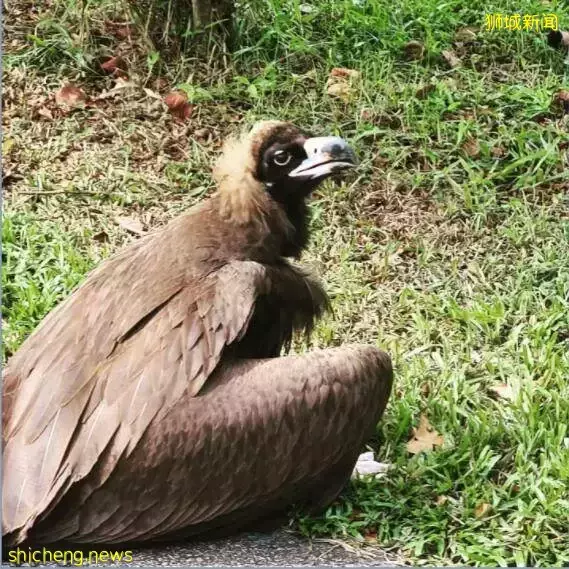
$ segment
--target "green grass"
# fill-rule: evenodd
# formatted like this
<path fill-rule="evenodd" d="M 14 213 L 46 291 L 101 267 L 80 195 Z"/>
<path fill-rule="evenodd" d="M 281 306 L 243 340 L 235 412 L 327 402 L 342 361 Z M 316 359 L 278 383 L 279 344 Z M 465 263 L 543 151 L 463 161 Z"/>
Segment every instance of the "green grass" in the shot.
<path fill-rule="evenodd" d="M 483 27 L 485 13 L 559 14 L 561 25 L 569 26 L 567 5 L 526 0 L 489 3 L 463 0 L 345 1 L 319 0 L 308 15 L 295 0 L 242 2 L 236 24 L 235 54 L 225 61 L 197 62 L 190 53 L 170 64 L 151 51 L 139 33 L 121 41 L 109 23 L 128 19 L 122 2 L 92 0 L 84 16 L 73 0 L 55 0 L 7 20 L 4 90 L 5 172 L 12 174 L 6 192 L 3 233 L 5 353 L 10 354 L 43 316 L 65 296 L 99 260 L 132 238 L 116 221 L 119 216 L 135 217 L 152 229 L 205 196 L 212 188 L 208 167 L 222 138 L 240 123 L 275 117 L 293 120 L 320 133 L 339 133 L 351 140 L 363 160 L 359 171 L 342 186 L 325 185 L 313 202 L 313 241 L 303 260 L 320 274 L 333 299 L 334 313 L 318 326 L 314 344 L 325 346 L 351 341 L 376 343 L 391 351 L 397 372 L 393 396 L 372 446 L 381 460 L 394 466 L 384 479 L 356 482 L 319 518 L 296 517 L 296 524 L 304 533 L 373 541 L 417 564 L 520 565 L 567 565 L 569 561 L 569 226 L 568 118 L 550 104 L 556 92 L 569 86 L 563 55 L 549 49 L 536 32 L 478 31 L 476 43 L 453 47 L 454 32 L 465 26 Z M 80 83 L 92 97 L 113 87 L 113 80 L 100 74 L 97 61 L 120 50 L 128 60 L 132 84 L 97 105 L 49 120 L 36 115 L 64 79 Z M 186 128 L 174 124 L 160 103 L 147 94 L 159 74 L 172 87 L 183 86 L 197 106 Z M 361 71 L 361 81 L 348 104 L 328 96 L 325 85 L 331 67 L 346 66 Z M 445 439 L 442 448 L 412 457 L 405 446 L 422 413 Z M 404 45 L 411 39 L 425 43 L 426 57 L 420 62 L 405 60 Z M 455 49 L 463 65 L 451 71 L 440 56 L 444 49 Z M 511 386 L 513 399 L 498 398 L 491 389 L 500 383 Z M 209 140 L 193 139 L 192 134 L 206 128 Z M 489 505 L 484 516 L 476 516 L 482 503 Z"/>

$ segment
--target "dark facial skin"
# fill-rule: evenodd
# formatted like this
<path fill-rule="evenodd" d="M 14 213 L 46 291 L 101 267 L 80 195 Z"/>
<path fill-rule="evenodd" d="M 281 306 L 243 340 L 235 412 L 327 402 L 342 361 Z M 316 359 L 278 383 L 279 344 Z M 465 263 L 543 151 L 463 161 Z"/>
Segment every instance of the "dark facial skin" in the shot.
<path fill-rule="evenodd" d="M 291 131 L 288 127 L 275 132 L 270 138 L 259 150 L 259 161 L 257 171 L 257 179 L 266 184 L 266 188 L 274 200 L 282 204 L 290 221 L 296 229 L 296 234 L 289 250 L 285 252 L 285 256 L 298 256 L 307 243 L 308 239 L 308 210 L 305 199 L 321 180 L 303 181 L 288 177 L 289 173 L 297 167 L 307 156 L 303 146 L 306 140 L 312 136 L 308 133 L 297 130 Z"/>
<path fill-rule="evenodd" d="M 268 138 L 256 151 L 258 165 L 256 173 L 257 179 L 264 183 L 266 190 L 277 203 L 281 204 L 296 231 L 286 256 L 297 256 L 307 243 L 308 210 L 305 199 L 323 180 L 337 171 L 358 163 L 355 156 L 343 140 L 332 137 L 324 137 L 309 142 L 307 150 L 304 145 L 314 136 L 291 125 L 284 125 L 275 129 Z M 307 151 L 312 155 L 307 155 Z"/>
<path fill-rule="evenodd" d="M 305 181 L 291 178 L 287 175 L 300 165 L 307 157 L 304 144 L 310 135 L 299 134 L 295 139 L 275 140 L 263 150 L 258 170 L 258 178 L 267 185 L 267 189 L 275 200 L 283 204 L 303 200 L 322 180 Z"/>

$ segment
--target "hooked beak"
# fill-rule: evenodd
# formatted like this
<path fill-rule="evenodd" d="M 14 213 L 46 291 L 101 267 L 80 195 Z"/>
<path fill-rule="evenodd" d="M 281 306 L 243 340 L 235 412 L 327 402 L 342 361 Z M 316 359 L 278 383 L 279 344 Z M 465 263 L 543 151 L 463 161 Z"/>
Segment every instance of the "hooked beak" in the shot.
<path fill-rule="evenodd" d="M 304 147 L 307 157 L 300 165 L 288 174 L 289 177 L 308 180 L 321 179 L 338 171 L 354 167 L 356 166 L 358 162 L 354 152 L 348 144 L 341 137 L 329 136 L 327 137 L 318 137 L 310 138 L 305 142 Z"/>

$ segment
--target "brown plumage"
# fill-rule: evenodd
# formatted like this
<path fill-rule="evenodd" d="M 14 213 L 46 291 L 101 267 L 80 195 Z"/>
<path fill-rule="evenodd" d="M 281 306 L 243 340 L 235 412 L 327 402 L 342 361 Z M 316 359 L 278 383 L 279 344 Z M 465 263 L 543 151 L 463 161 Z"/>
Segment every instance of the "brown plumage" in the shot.
<path fill-rule="evenodd" d="M 565 31 L 555 30 L 549 30 L 547 37 L 548 44 L 552 47 L 556 49 L 562 49 L 569 50 L 569 32 Z"/>
<path fill-rule="evenodd" d="M 227 145 L 214 172 L 219 192 L 154 234 L 141 239 L 98 267 L 68 299 L 50 313 L 10 360 L 4 376 L 3 408 L 3 534 L 6 545 L 62 541 L 82 544 L 163 541 L 245 524 L 281 513 L 294 502 L 318 509 L 333 500 L 349 477 L 360 450 L 383 412 L 391 387 L 390 357 L 372 346 L 355 346 L 318 351 L 301 356 L 278 357 L 296 331 L 309 332 L 328 302 L 320 283 L 284 258 L 299 255 L 307 241 L 306 196 L 327 175 L 355 164 L 353 154 L 340 138 L 313 138 L 288 123 L 266 122 Z"/>

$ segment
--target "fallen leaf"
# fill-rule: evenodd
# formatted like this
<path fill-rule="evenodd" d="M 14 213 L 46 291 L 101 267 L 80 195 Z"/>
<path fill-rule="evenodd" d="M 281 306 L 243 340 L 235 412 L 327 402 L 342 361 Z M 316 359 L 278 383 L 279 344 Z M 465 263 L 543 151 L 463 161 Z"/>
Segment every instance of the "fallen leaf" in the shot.
<path fill-rule="evenodd" d="M 460 29 L 455 33 L 454 40 L 456 42 L 468 44 L 466 43 L 471 43 L 476 42 L 478 29 L 473 27 L 465 27 Z"/>
<path fill-rule="evenodd" d="M 427 84 L 417 89 L 415 96 L 420 100 L 424 99 L 437 88 L 434 84 Z"/>
<path fill-rule="evenodd" d="M 462 145 L 462 149 L 466 155 L 472 158 L 477 158 L 480 153 L 480 146 L 478 140 L 470 136 Z"/>
<path fill-rule="evenodd" d="M 336 83 L 327 86 L 327 95 L 341 99 L 346 102 L 350 100 L 354 92 L 353 88 L 349 84 L 345 83 Z"/>
<path fill-rule="evenodd" d="M 46 107 L 40 107 L 42 108 L 38 109 L 37 114 L 41 116 L 50 120 L 53 120 L 53 115 L 51 111 L 51 110 Z"/>
<path fill-rule="evenodd" d="M 427 417 L 425 415 L 421 415 L 419 425 L 418 427 L 413 429 L 413 437 L 407 442 L 407 450 L 412 454 L 417 454 L 424 451 L 432 451 L 434 448 L 442 446 L 444 442 L 444 438 L 436 432 L 430 424 Z"/>
<path fill-rule="evenodd" d="M 365 108 L 361 110 L 360 115 L 361 120 L 368 122 L 372 121 L 375 115 L 375 111 L 373 109 L 369 108 Z"/>
<path fill-rule="evenodd" d="M 474 513 L 477 518 L 481 518 L 485 516 L 490 510 L 491 509 L 491 505 L 487 503 L 481 503 L 476 506 Z"/>
<path fill-rule="evenodd" d="M 489 390 L 500 398 L 506 400 L 512 401 L 515 399 L 515 395 L 514 391 L 510 385 L 504 384 L 497 384 L 490 387 Z"/>
<path fill-rule="evenodd" d="M 300 4 L 299 9 L 302 14 L 309 14 L 313 12 L 314 8 L 313 6 L 306 4 Z"/>
<path fill-rule="evenodd" d="M 408 59 L 417 61 L 422 59 L 424 55 L 425 51 L 424 45 L 420 42 L 415 40 L 410 40 L 404 47 L 404 53 L 407 58 Z"/>
<path fill-rule="evenodd" d="M 142 224 L 139 220 L 129 217 L 117 217 L 116 221 L 120 227 L 131 233 L 139 235 L 142 235 L 146 232 Z"/>
<path fill-rule="evenodd" d="M 445 504 L 448 500 L 448 496 L 443 495 L 439 495 L 436 499 L 436 505 L 441 506 Z"/>
<path fill-rule="evenodd" d="M 470 360 L 471 358 L 473 364 L 478 364 L 484 359 L 481 353 L 477 350 L 471 350 L 470 355 Z"/>
<path fill-rule="evenodd" d="M 500 158 L 504 156 L 506 152 L 505 148 L 501 146 L 495 146 L 491 148 L 491 153 L 494 158 Z"/>
<path fill-rule="evenodd" d="M 333 68 L 330 72 L 326 85 L 326 91 L 329 96 L 341 99 L 345 102 L 348 102 L 355 94 L 357 90 L 356 85 L 361 76 L 360 72 L 346 68 Z"/>
<path fill-rule="evenodd" d="M 364 534 L 364 540 L 367 542 L 377 542 L 377 531 L 375 530 L 367 530 Z"/>
<path fill-rule="evenodd" d="M 349 513 L 348 518 L 351 522 L 352 521 L 358 520 L 361 516 L 362 512 L 358 508 L 354 508 L 350 514 Z"/>
<path fill-rule="evenodd" d="M 23 179 L 23 176 L 15 172 L 14 169 L 8 168 L 4 168 L 2 172 L 2 184 L 4 188 L 8 188 L 12 183 L 12 182 Z"/>
<path fill-rule="evenodd" d="M 554 118 L 553 114 L 546 112 L 539 112 L 531 117 L 531 120 L 536 122 L 541 125 L 550 124 Z M 564 105 L 557 106 L 553 105 L 553 110 L 556 112 L 560 112 L 564 114 L 569 111 L 569 107 L 567 112 Z"/>
<path fill-rule="evenodd" d="M 210 129 L 206 128 L 201 128 L 194 131 L 193 136 L 196 140 L 204 142 L 204 141 L 208 141 L 210 139 L 211 133 Z"/>
<path fill-rule="evenodd" d="M 127 65 L 124 59 L 120 56 L 116 56 L 108 59 L 108 60 L 101 64 L 101 69 L 106 72 L 110 74 L 124 78 L 126 77 Z"/>
<path fill-rule="evenodd" d="M 113 89 L 113 91 L 130 88 L 137 89 L 139 88 L 137 84 L 135 82 L 131 81 L 124 77 L 119 76 L 116 80 Z"/>
<path fill-rule="evenodd" d="M 173 91 L 164 98 L 164 101 L 172 115 L 179 120 L 185 120 L 191 117 L 193 110 L 193 106 L 188 101 L 187 95 L 181 91 Z"/>
<path fill-rule="evenodd" d="M 330 72 L 329 77 L 340 77 L 345 78 L 356 79 L 360 78 L 361 74 L 359 71 L 347 68 L 333 68 Z"/>
<path fill-rule="evenodd" d="M 450 68 L 454 69 L 461 66 L 462 62 L 458 56 L 451 50 L 444 50 L 441 55 Z"/>
<path fill-rule="evenodd" d="M 157 92 L 147 88 L 143 88 L 144 91 L 147 96 L 154 99 L 158 100 L 162 100 L 162 98 Z"/>
<path fill-rule="evenodd" d="M 563 114 L 569 114 L 569 91 L 566 90 L 562 90 L 557 93 L 554 96 L 552 104 L 554 110 Z"/>
<path fill-rule="evenodd" d="M 100 231 L 92 236 L 92 239 L 100 243 L 109 241 L 108 240 L 108 234 L 104 231 Z"/>
<path fill-rule="evenodd" d="M 76 86 L 72 84 L 65 84 L 61 89 L 56 92 L 55 97 L 55 102 L 59 105 L 64 105 L 72 107 L 80 105 L 85 103 L 87 98 L 84 92 L 81 88 Z"/>
<path fill-rule="evenodd" d="M 4 156 L 8 155 L 13 148 L 15 143 L 14 139 L 12 138 L 5 137 L 2 142 L 2 155 Z"/>
<path fill-rule="evenodd" d="M 130 25 L 127 24 L 118 28 L 117 27 L 115 34 L 117 38 L 122 39 L 130 39 L 131 33 L 131 29 Z"/>
<path fill-rule="evenodd" d="M 157 91 L 161 91 L 165 90 L 168 86 L 168 80 L 163 77 L 157 77 L 153 82 L 153 89 Z"/>
<path fill-rule="evenodd" d="M 105 26 L 107 33 L 114 35 L 117 39 L 121 40 L 130 39 L 132 31 L 131 27 L 129 22 L 118 22 L 106 21 Z"/>
<path fill-rule="evenodd" d="M 293 73 L 292 75 L 295 80 L 298 81 L 314 82 L 318 80 L 317 74 L 318 74 L 316 69 L 311 69 L 305 73 L 299 74 L 297 74 Z"/>

